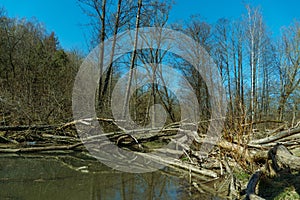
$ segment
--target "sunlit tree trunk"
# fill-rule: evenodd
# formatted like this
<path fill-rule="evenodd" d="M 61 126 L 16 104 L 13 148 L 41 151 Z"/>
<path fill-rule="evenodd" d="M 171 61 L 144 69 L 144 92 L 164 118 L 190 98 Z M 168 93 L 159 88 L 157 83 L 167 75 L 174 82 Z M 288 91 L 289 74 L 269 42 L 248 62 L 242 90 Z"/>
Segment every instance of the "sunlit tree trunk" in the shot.
<path fill-rule="evenodd" d="M 115 51 L 116 42 L 117 38 L 117 34 L 119 29 L 120 23 L 119 24 L 120 20 L 121 8 L 122 0 L 118 0 L 118 2 L 116 16 L 113 33 L 114 34 L 113 36 L 112 47 L 110 57 L 109 66 L 106 75 L 105 79 L 102 93 L 102 97 L 104 98 L 108 90 L 108 94 L 109 94 L 107 98 L 109 101 L 110 97 L 111 91 L 109 91 L 109 87 L 111 90 L 112 86 L 112 81 L 113 67 L 113 63 Z M 108 100 L 107 102 L 109 102 Z"/>
<path fill-rule="evenodd" d="M 131 87 L 133 75 L 133 70 L 135 66 L 136 54 L 137 54 L 136 49 L 137 49 L 138 37 L 138 31 L 140 24 L 140 16 L 142 5 L 142 0 L 138 0 L 138 8 L 136 16 L 136 20 L 135 29 L 136 29 L 135 34 L 133 48 L 133 50 L 131 54 L 130 71 L 127 86 L 126 88 L 125 99 L 122 112 L 122 119 L 125 119 L 127 114 L 127 108 L 129 105 L 129 98 Z"/>

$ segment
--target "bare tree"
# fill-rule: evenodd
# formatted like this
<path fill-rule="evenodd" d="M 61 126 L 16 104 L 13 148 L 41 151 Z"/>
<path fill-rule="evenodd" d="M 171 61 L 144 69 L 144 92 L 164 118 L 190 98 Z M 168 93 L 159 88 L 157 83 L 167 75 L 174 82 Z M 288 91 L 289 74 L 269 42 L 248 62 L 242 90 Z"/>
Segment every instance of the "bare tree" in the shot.
<path fill-rule="evenodd" d="M 299 90 L 300 78 L 300 56 L 299 52 L 300 46 L 300 23 L 296 21 L 293 25 L 285 29 L 282 38 L 280 45 L 280 61 L 279 65 L 280 83 L 280 95 L 278 107 L 278 116 L 279 120 L 282 120 L 284 116 L 284 111 L 288 100 L 295 91 Z"/>
<path fill-rule="evenodd" d="M 265 29 L 263 19 L 261 12 L 259 8 L 251 7 L 250 5 L 246 5 L 247 12 L 246 25 L 246 35 L 248 39 L 249 62 L 250 66 L 251 74 L 251 81 L 250 104 L 249 108 L 250 112 L 250 120 L 253 121 L 256 115 L 258 103 L 257 105 L 257 85 L 259 81 L 258 77 L 259 75 L 259 68 L 261 65 L 263 38 L 265 33 Z"/>
<path fill-rule="evenodd" d="M 126 89 L 124 105 L 123 106 L 122 117 L 124 120 L 127 114 L 127 109 L 129 102 L 129 98 L 132 81 L 133 74 L 133 70 L 135 65 L 136 57 L 137 51 L 136 53 L 137 48 L 138 36 L 138 30 L 140 26 L 140 17 L 142 5 L 142 0 L 138 0 L 138 8 L 136 16 L 135 33 L 134 39 L 133 50 L 131 56 L 130 73 Z"/>
<path fill-rule="evenodd" d="M 102 77 L 103 69 L 104 47 L 104 42 L 106 38 L 106 31 L 107 11 L 106 6 L 107 8 L 107 4 L 106 0 L 78 0 L 80 3 L 82 9 L 87 15 L 91 17 L 91 23 L 95 35 L 91 42 L 94 47 L 96 41 L 96 44 L 100 43 L 99 50 L 99 56 L 98 60 L 100 77 L 98 91 L 98 104 L 101 110 L 102 102 L 103 98 L 102 100 L 103 81 Z"/>

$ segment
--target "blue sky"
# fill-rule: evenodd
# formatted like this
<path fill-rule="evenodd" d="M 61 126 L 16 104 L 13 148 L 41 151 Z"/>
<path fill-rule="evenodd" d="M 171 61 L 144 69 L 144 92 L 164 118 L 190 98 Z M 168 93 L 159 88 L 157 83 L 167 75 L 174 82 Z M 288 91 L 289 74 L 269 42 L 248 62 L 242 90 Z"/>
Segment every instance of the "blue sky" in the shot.
<path fill-rule="evenodd" d="M 0 5 L 5 7 L 9 16 L 12 17 L 25 18 L 30 19 L 34 17 L 44 24 L 49 32 L 54 31 L 58 37 L 62 47 L 68 49 L 76 48 L 86 52 L 87 46 L 86 34 L 88 34 L 82 25 L 88 23 L 88 19 L 81 11 L 76 0 L 0 0 Z M 198 14 L 211 23 L 216 22 L 218 18 L 225 17 L 231 19 L 241 18 L 242 13 L 245 13 L 245 4 L 250 3 L 253 5 L 260 5 L 262 10 L 265 21 L 275 36 L 279 35 L 280 26 L 289 26 L 294 19 L 300 19 L 300 0 L 175 0 L 176 4 L 174 5 L 170 15 L 170 21 L 184 20 L 188 19 L 191 14 Z"/>

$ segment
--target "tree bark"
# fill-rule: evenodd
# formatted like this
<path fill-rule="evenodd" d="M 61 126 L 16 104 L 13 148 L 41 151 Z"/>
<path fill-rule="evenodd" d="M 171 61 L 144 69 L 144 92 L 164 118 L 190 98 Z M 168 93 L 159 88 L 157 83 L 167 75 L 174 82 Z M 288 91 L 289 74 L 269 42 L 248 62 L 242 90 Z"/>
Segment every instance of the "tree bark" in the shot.
<path fill-rule="evenodd" d="M 142 0 L 139 0 L 138 3 L 138 9 L 136 17 L 135 32 L 135 36 L 134 40 L 133 49 L 131 56 L 130 74 L 129 74 L 127 86 L 125 95 L 125 99 L 122 112 L 122 119 L 126 119 L 127 112 L 127 108 L 129 103 L 129 99 L 133 75 L 133 71 L 135 63 L 136 57 L 136 52 L 138 40 L 138 36 L 140 23 L 140 17 L 142 4 Z"/>
<path fill-rule="evenodd" d="M 258 171 L 256 172 L 251 176 L 249 181 L 247 185 L 246 192 L 246 196 L 245 200 L 251 200 L 260 199 L 264 199 L 260 197 L 255 194 L 256 187 L 259 182 L 260 179 L 263 173 L 260 171 Z"/>

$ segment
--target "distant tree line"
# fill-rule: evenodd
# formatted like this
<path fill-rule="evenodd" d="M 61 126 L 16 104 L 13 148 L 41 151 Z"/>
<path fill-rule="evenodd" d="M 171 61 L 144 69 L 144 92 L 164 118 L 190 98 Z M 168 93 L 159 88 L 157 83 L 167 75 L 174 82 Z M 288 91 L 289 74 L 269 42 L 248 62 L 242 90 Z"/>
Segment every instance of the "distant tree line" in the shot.
<path fill-rule="evenodd" d="M 74 52 L 68 52 L 62 49 L 54 32 L 48 33 L 42 24 L 34 20 L 19 19 L 7 17 L 5 10 L 3 8 L 0 12 L 0 116 L 0 125 L 46 124 L 61 123 L 72 119 L 71 106 L 71 94 L 73 85 L 73 81 L 81 61 L 80 57 Z"/>

